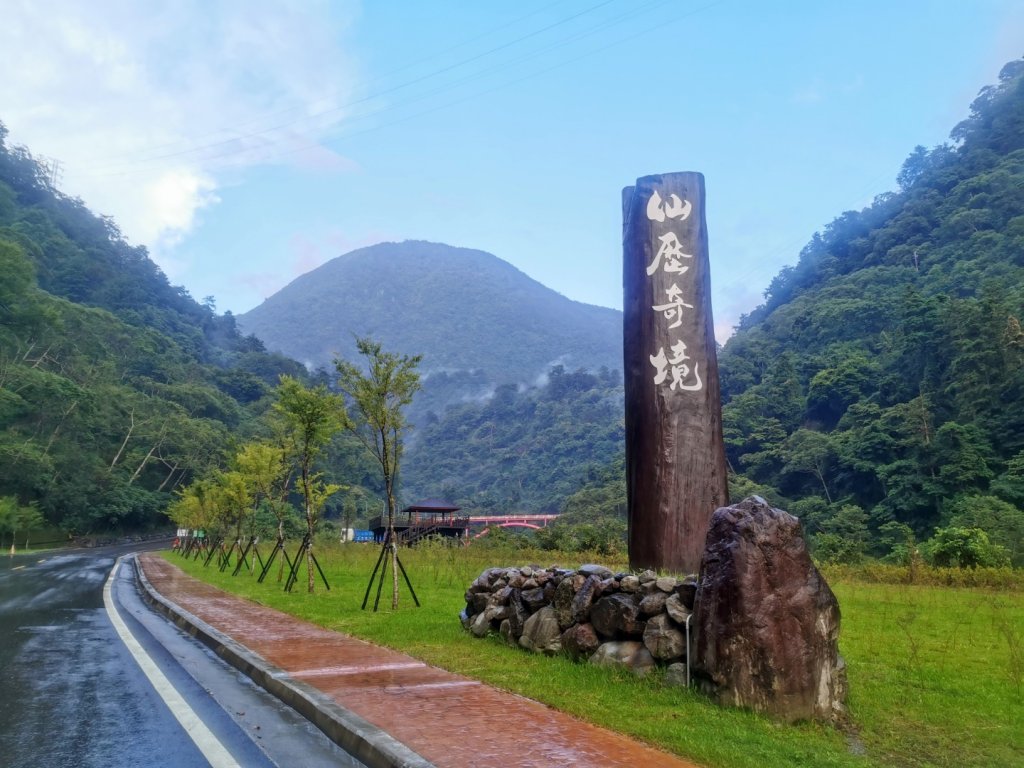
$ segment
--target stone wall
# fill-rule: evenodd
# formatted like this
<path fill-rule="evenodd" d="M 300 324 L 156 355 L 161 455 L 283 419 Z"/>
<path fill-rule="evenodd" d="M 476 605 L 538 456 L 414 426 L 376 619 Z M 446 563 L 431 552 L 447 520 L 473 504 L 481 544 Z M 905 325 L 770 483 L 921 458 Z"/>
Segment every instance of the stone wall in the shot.
<path fill-rule="evenodd" d="M 685 684 L 686 624 L 693 610 L 697 584 L 695 576 L 681 580 L 647 571 L 640 574 L 616 573 L 601 565 L 585 565 L 576 570 L 531 566 L 523 568 L 491 568 L 482 572 L 465 593 L 467 605 L 460 617 L 464 627 L 479 638 L 497 632 L 510 643 L 534 652 L 552 655 L 565 651 L 570 657 L 601 665 L 624 665 L 642 676 L 658 665 L 668 666 L 667 682 Z"/>
<path fill-rule="evenodd" d="M 838 603 L 808 554 L 798 519 L 755 496 L 716 511 L 712 518 L 701 565 L 700 583 L 694 576 L 679 580 L 647 571 L 640 574 L 616 573 L 601 565 L 585 565 L 576 570 L 536 567 L 487 569 L 470 585 L 461 619 L 467 630 L 480 637 L 496 631 L 510 643 L 540 654 L 562 653 L 600 665 L 624 665 L 642 676 L 659 664 L 667 667 L 665 678 L 669 684 L 687 684 L 687 654 L 696 683 L 720 703 L 751 709 L 785 721 L 814 720 L 840 723 L 845 716 L 846 673 L 838 647 L 840 612 Z M 689 643 L 685 634 L 689 618 Z"/>

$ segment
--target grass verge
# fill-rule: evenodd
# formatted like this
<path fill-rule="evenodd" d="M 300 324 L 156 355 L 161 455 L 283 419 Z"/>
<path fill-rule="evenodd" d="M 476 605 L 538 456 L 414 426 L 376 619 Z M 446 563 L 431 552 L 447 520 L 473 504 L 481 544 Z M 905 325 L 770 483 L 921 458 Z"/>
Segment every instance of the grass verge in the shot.
<path fill-rule="evenodd" d="M 404 586 L 399 611 L 391 612 L 388 583 L 378 613 L 359 609 L 379 549 L 370 545 L 320 546 L 317 555 L 333 588 L 306 594 L 304 573 L 295 592 L 286 595 L 271 575 L 263 585 L 245 574 L 234 577 L 167 552 L 166 557 L 191 574 L 228 591 L 321 625 L 402 651 L 424 661 L 540 701 L 591 722 L 633 736 L 668 751 L 709 766 L 1012 766 L 1024 764 L 1024 711 L 1022 707 L 1022 639 L 1024 635 L 1024 606 L 1019 593 L 859 582 L 848 578 L 831 583 L 843 610 L 841 649 L 849 667 L 852 733 L 813 724 L 781 725 L 752 713 L 718 707 L 693 691 L 663 687 L 656 675 L 642 680 L 628 674 L 531 654 L 504 645 L 498 638 L 478 640 L 463 631 L 457 617 L 466 587 L 485 567 L 532 564 L 551 565 L 553 553 L 469 548 L 422 547 L 400 553 L 423 607 L 415 608 Z M 568 555 L 557 563 L 570 568 L 580 563 Z M 624 563 L 605 563 L 624 570 Z"/>

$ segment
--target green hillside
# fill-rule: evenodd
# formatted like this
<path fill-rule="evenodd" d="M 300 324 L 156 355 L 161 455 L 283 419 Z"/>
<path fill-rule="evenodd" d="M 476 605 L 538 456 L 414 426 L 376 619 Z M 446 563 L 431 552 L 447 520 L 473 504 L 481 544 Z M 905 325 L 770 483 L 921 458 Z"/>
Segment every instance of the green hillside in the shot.
<path fill-rule="evenodd" d="M 827 555 L 855 558 L 864 545 L 884 553 L 887 540 L 930 537 L 937 527 L 982 527 L 1021 564 L 1024 540 L 1024 312 L 1024 60 L 1006 65 L 996 86 L 985 88 L 971 107 L 970 117 L 952 131 L 953 144 L 915 149 L 898 173 L 899 191 L 880 195 L 868 209 L 841 214 L 804 248 L 796 266 L 785 269 L 770 283 L 764 304 L 745 318 L 720 357 L 725 405 L 724 420 L 729 460 L 741 487 L 753 482 L 771 488 L 801 515 Z"/>
<path fill-rule="evenodd" d="M 281 372 L 303 373 L 301 366 L 282 357 L 267 354 L 258 339 L 241 337 L 231 316 L 219 316 L 168 281 L 143 248 L 129 246 L 111 220 L 93 215 L 79 200 L 65 196 L 51 186 L 43 169 L 25 148 L 6 146 L 6 129 L 0 123 L 0 496 L 38 508 L 48 524 L 76 533 L 145 529 L 166 521 L 162 513 L 172 491 L 217 463 L 230 441 L 254 428 L 253 417 L 264 409 L 263 400 Z"/>
<path fill-rule="evenodd" d="M 1024 60 L 1005 66 L 997 85 L 984 89 L 946 146 L 914 149 L 898 174 L 899 190 L 881 195 L 867 209 L 843 213 L 810 240 L 795 265 L 781 272 L 720 353 L 725 433 L 734 496 L 758 491 L 802 518 L 819 558 L 853 562 L 866 553 L 905 559 L 925 540 L 924 553 L 943 564 L 1024 562 Z M 264 351 L 263 344 L 168 282 L 142 249 L 128 246 L 112 223 L 55 191 L 25 149 L 5 147 L 0 137 L 0 495 L 38 504 L 49 521 L 75 531 L 152 525 L 175 488 L 221 464 L 226 446 L 257 431 L 267 392 L 282 371 L 303 375 L 300 365 Z M 339 258 L 298 280 L 243 320 L 247 330 L 263 322 L 292 355 L 322 363 L 362 334 L 373 334 L 391 350 L 422 355 L 425 380 L 401 477 L 404 499 L 444 495 L 475 511 L 569 511 L 573 523 L 622 518 L 621 314 L 569 302 L 489 254 L 418 242 L 375 246 Z M 374 480 L 345 447 L 333 450 L 333 478 L 375 494 Z"/>
<path fill-rule="evenodd" d="M 487 401 L 449 407 L 440 418 L 433 416 L 418 428 L 403 469 L 403 485 L 407 497 L 441 497 L 449 499 L 478 514 L 503 511 L 558 512 L 568 497 L 597 476 L 597 471 L 623 452 L 623 413 L 622 384 L 618 373 L 604 369 L 594 375 L 581 369 L 571 373 L 556 365 L 543 387 L 523 388 L 502 384 Z"/>

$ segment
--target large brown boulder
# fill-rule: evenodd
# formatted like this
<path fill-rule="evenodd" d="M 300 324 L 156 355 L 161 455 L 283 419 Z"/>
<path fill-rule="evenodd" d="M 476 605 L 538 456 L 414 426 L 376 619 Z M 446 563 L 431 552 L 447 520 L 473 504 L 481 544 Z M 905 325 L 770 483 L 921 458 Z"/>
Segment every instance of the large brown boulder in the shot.
<path fill-rule="evenodd" d="M 717 509 L 712 518 L 702 560 L 693 618 L 696 637 L 693 670 L 704 686 L 723 703 L 750 708 L 787 721 L 810 719 L 835 720 L 842 712 L 846 689 L 845 669 L 838 651 L 840 612 L 836 598 L 810 559 L 798 519 L 755 496 L 736 505 Z"/>

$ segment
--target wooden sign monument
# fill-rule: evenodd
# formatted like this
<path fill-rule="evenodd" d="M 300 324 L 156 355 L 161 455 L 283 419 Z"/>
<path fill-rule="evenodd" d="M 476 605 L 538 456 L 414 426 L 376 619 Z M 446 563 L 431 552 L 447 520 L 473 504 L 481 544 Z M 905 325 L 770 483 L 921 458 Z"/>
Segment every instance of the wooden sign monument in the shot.
<path fill-rule="evenodd" d="M 711 303 L 704 179 L 702 174 L 689 172 L 644 177 L 623 190 L 625 423 L 629 560 L 632 569 L 663 569 L 678 573 L 697 573 L 710 519 L 715 509 L 728 503 L 726 464 L 722 434 L 720 393 Z"/>

